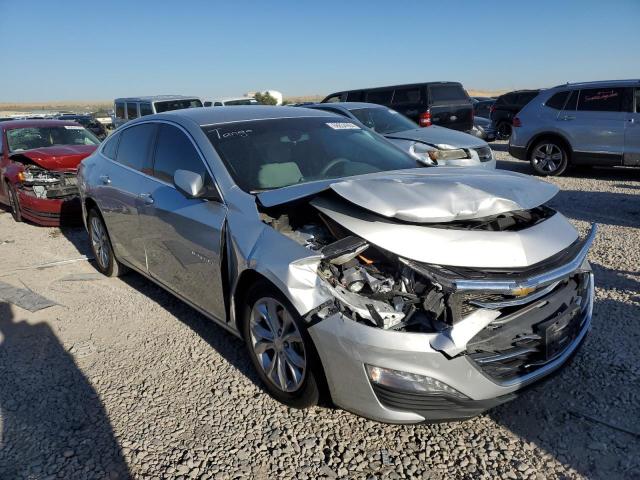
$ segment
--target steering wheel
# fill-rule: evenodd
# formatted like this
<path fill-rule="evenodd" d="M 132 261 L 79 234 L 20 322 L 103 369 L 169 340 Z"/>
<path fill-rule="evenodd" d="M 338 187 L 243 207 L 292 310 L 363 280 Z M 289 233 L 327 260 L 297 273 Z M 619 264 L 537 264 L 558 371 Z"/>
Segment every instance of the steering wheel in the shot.
<path fill-rule="evenodd" d="M 342 163 L 346 163 L 350 161 L 346 158 L 340 157 L 332 160 L 324 167 L 320 173 L 320 176 L 326 176 L 328 172 L 336 166 Z"/>

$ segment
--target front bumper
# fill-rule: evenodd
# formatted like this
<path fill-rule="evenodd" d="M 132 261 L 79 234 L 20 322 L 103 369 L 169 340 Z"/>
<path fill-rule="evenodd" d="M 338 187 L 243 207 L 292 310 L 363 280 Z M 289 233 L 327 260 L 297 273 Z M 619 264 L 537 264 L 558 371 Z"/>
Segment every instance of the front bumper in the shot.
<path fill-rule="evenodd" d="M 43 226 L 75 225 L 81 222 L 81 205 L 78 195 L 67 199 L 49 199 L 39 198 L 19 190 L 18 191 L 18 200 L 22 216 L 26 219 Z"/>
<path fill-rule="evenodd" d="M 481 314 L 472 321 L 464 319 L 452 329 L 439 333 L 411 333 L 380 329 L 358 323 L 338 313 L 323 319 L 309 328 L 309 332 L 319 353 L 333 401 L 338 406 L 368 418 L 390 423 L 411 423 L 467 419 L 495 406 L 515 398 L 516 394 L 525 387 L 546 377 L 563 366 L 579 348 L 590 328 L 593 307 L 594 289 L 593 275 L 580 273 L 584 268 L 584 258 L 595 235 L 595 228 L 580 252 L 572 261 L 545 274 L 534 277 L 541 287 L 562 277 L 569 279 L 578 274 L 586 276 L 579 314 L 575 316 L 578 327 L 566 343 L 532 371 L 502 380 L 492 376 L 491 372 L 482 368 L 467 350 L 479 333 L 497 317 L 484 316 L 489 320 L 479 327 L 476 321 L 483 319 Z M 444 394 L 420 394 L 389 389 L 372 383 L 366 370 L 366 365 L 370 365 L 429 377 L 445 384 L 461 393 L 466 399 L 454 398 Z M 546 297 L 536 296 L 537 301 L 544 302 Z M 494 287 L 504 287 L 498 282 L 494 282 Z"/>
<path fill-rule="evenodd" d="M 527 147 L 517 146 L 509 144 L 508 150 L 509 154 L 517 159 L 522 160 L 527 160 Z"/>

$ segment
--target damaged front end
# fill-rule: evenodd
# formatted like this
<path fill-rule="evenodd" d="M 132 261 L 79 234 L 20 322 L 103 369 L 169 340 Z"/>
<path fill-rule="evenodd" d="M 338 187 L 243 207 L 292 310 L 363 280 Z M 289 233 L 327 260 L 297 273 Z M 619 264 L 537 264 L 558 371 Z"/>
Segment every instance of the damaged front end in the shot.
<path fill-rule="evenodd" d="M 23 170 L 19 173 L 17 177 L 20 182 L 20 188 L 24 193 L 40 199 L 62 199 L 69 200 L 78 196 L 77 177 L 75 172 L 60 171 L 62 172 L 46 170 L 36 165 L 25 165 Z"/>
<path fill-rule="evenodd" d="M 546 205 L 531 205 L 478 217 L 451 218 L 419 223 L 391 219 L 345 202 L 334 193 L 324 192 L 308 199 L 260 208 L 262 221 L 310 250 L 317 261 L 318 285 L 327 301 L 304 315 L 323 363 L 334 402 L 344 408 L 377 419 L 390 422 L 436 421 L 467 418 L 512 398 L 517 390 L 560 367 L 580 344 L 590 325 L 593 297 L 593 277 L 586 256 L 595 236 L 595 225 L 585 239 L 580 239 L 565 218 Z M 449 250 L 459 250 L 462 265 L 435 263 L 434 258 L 453 258 L 438 242 L 416 244 L 424 234 L 447 239 Z M 474 250 L 474 255 L 484 257 L 483 246 L 492 245 L 482 261 L 495 264 L 484 267 L 465 261 L 466 250 Z M 518 260 L 506 260 L 516 266 L 507 268 L 499 257 L 500 250 Z M 529 246 L 546 237 L 547 247 L 537 250 Z M 417 247 L 427 252 L 413 255 Z"/>

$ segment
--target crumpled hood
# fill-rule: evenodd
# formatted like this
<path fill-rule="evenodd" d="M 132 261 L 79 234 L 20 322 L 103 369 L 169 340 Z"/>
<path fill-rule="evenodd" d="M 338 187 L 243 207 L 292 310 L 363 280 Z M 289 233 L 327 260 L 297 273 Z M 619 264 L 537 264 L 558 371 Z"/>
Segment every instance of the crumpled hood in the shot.
<path fill-rule="evenodd" d="M 434 125 L 434 126 L 403 131 L 385 135 L 386 138 L 395 139 L 411 140 L 433 145 L 445 144 L 457 148 L 475 148 L 484 147 L 488 146 L 485 142 L 472 135 L 458 131 Z"/>
<path fill-rule="evenodd" d="M 93 145 L 61 145 L 51 147 L 39 148 L 15 152 L 10 156 L 18 160 L 20 156 L 25 157 L 42 168 L 49 170 L 75 170 L 83 159 L 87 157 L 96 150 L 97 146 Z"/>
<path fill-rule="evenodd" d="M 390 172 L 347 179 L 330 184 L 330 188 L 346 200 L 361 207 L 383 216 L 413 223 L 430 223 L 481 218 L 512 211 L 531 209 L 547 202 L 556 195 L 559 190 L 556 186 L 518 173 L 503 171 L 487 171 L 476 169 L 466 169 L 462 170 L 452 167 L 437 167 Z"/>

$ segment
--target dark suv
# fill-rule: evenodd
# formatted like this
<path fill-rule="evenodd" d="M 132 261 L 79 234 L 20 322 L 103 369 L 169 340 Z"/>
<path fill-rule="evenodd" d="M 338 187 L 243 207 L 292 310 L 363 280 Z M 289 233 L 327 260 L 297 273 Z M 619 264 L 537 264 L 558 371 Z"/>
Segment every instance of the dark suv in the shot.
<path fill-rule="evenodd" d="M 449 128 L 466 132 L 473 128 L 473 109 L 469 97 L 460 83 L 456 82 L 429 82 L 422 83 L 383 87 L 337 92 L 326 97 L 321 103 L 342 102 L 365 102 L 378 104 L 390 107 L 415 121 L 423 128 L 434 124 Z"/>
<path fill-rule="evenodd" d="M 498 138 L 507 139 L 511 136 L 512 119 L 519 111 L 539 94 L 540 90 L 520 90 L 507 93 L 498 97 L 491 109 L 491 115 L 492 125 L 498 134 Z"/>

